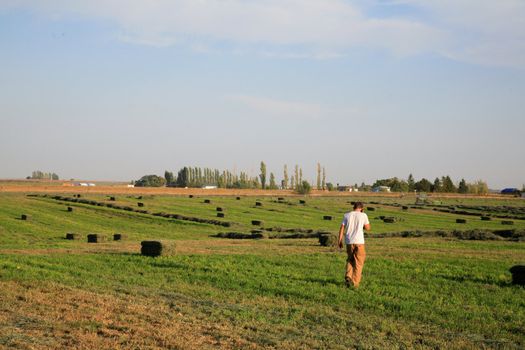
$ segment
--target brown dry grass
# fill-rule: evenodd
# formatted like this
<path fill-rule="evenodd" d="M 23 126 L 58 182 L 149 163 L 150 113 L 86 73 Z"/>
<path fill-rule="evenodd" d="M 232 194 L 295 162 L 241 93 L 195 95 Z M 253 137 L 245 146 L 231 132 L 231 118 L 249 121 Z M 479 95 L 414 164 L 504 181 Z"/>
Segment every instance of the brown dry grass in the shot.
<path fill-rule="evenodd" d="M 0 348 L 5 349 L 165 349 L 209 349 L 256 348 L 256 345 L 239 337 L 231 325 L 207 322 L 181 313 L 175 306 L 162 301 L 133 296 L 118 296 L 94 293 L 50 283 L 33 284 L 9 281 L 0 283 Z"/>
<path fill-rule="evenodd" d="M 204 196 L 257 196 L 261 197 L 268 196 L 304 196 L 296 194 L 293 190 L 271 190 L 249 189 L 202 189 L 198 188 L 142 187 L 129 188 L 122 185 L 104 185 L 92 187 L 88 187 L 72 186 L 66 182 L 61 185 L 53 184 L 43 181 L 28 184 L 24 184 L 19 181 L 10 181 L 0 180 L 0 193 L 58 193 L 103 194 L 148 195 L 168 195 L 185 196 L 189 195 Z M 331 191 L 313 190 L 309 196 L 317 197 L 321 196 L 332 197 L 352 197 L 415 198 L 414 194 L 388 193 L 354 192 L 343 192 Z M 490 198 L 494 199 L 521 200 L 518 198 L 513 198 L 498 194 L 478 195 L 447 193 L 440 193 L 438 194 L 429 194 L 429 198 L 481 198 L 485 199 Z"/>

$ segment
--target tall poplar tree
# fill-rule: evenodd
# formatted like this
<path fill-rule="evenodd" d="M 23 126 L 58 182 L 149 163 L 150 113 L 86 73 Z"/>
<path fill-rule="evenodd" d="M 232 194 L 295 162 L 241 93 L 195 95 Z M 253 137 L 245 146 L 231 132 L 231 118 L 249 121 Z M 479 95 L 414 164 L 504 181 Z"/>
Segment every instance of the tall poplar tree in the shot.
<path fill-rule="evenodd" d="M 320 190 L 321 188 L 321 166 L 319 162 L 317 164 L 317 190 Z"/>
<path fill-rule="evenodd" d="M 288 184 L 289 180 L 288 173 L 287 165 L 285 163 L 284 167 L 284 171 L 283 184 L 283 189 L 287 189 L 288 188 Z"/>
<path fill-rule="evenodd" d="M 266 164 L 262 161 L 261 160 L 260 167 L 260 176 L 259 174 L 262 189 L 265 189 L 266 187 Z"/>

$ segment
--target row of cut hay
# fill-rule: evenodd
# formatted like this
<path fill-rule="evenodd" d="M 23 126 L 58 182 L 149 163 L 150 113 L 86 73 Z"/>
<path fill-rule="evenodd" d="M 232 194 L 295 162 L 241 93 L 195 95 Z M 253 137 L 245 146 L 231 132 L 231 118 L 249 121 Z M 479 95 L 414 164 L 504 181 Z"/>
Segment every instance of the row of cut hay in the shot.
<path fill-rule="evenodd" d="M 54 196 L 50 198 L 57 200 L 99 206 L 104 206 L 109 208 L 114 209 L 129 211 L 135 212 L 143 214 L 150 214 L 147 210 L 135 209 L 131 207 L 127 206 L 122 206 L 111 203 L 107 203 L 99 202 L 91 200 L 73 198 L 61 196 Z M 215 225 L 226 227 L 230 227 L 232 223 L 217 220 L 200 218 L 187 216 L 178 214 L 170 214 L 160 212 L 151 214 L 155 216 L 160 216 L 168 218 L 173 218 L 178 220 L 187 221 L 210 224 Z M 145 204 L 142 203 L 138 206 L 142 206 Z"/>
<path fill-rule="evenodd" d="M 88 243 L 98 243 L 108 241 L 108 236 L 100 234 L 96 234 L 92 233 L 93 234 L 87 234 L 86 238 Z M 79 234 L 75 233 L 67 233 L 65 239 L 70 240 L 79 240 L 83 237 Z M 113 235 L 113 240 L 116 241 L 120 241 L 126 238 L 124 234 L 118 233 L 117 233 Z"/>
<path fill-rule="evenodd" d="M 383 233 L 373 234 L 375 233 L 365 233 L 365 237 L 375 238 L 407 237 L 405 238 L 416 237 L 436 237 L 455 238 L 463 240 L 498 240 L 521 241 L 525 241 L 525 230 L 508 229 L 500 230 L 474 229 L 470 230 L 447 230 L 425 231 L 416 230 L 412 231 L 407 231 Z"/>
<path fill-rule="evenodd" d="M 262 232 L 240 233 L 242 232 L 226 232 L 224 233 L 218 233 L 214 235 L 211 236 L 214 237 L 221 238 L 238 239 L 259 239 L 268 238 L 268 235 Z"/>

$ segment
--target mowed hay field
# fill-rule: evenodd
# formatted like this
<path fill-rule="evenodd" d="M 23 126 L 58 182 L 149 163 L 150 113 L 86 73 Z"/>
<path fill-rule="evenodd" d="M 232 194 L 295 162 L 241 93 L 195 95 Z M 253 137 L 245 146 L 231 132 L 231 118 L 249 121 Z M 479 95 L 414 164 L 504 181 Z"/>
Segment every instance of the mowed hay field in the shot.
<path fill-rule="evenodd" d="M 510 266 L 525 263 L 525 241 L 516 234 L 525 230 L 525 201 L 518 199 L 492 198 L 433 198 L 433 205 L 413 207 L 414 197 L 315 197 L 225 196 L 187 196 L 132 194 L 82 194 L 80 198 L 68 193 L 53 194 L 1 193 L 0 201 L 0 348 L 13 349 L 112 349 L 123 348 L 142 349 L 169 348 L 192 349 L 222 348 L 227 349 L 467 348 L 525 348 L 525 288 L 511 284 Z M 367 256 L 360 290 L 344 288 L 343 278 L 346 255 L 336 247 L 321 247 L 315 234 L 320 231 L 337 232 L 343 213 L 351 209 L 350 201 L 364 199 L 373 229 L 367 238 Z M 176 244 L 174 254 L 153 258 L 139 255 L 142 240 L 160 240 Z M 453 235 L 438 236 L 435 231 L 506 231 L 503 235 L 487 235 L 492 240 L 460 239 Z M 263 239 L 231 239 L 214 237 L 226 233 L 250 234 L 253 229 L 260 233 Z M 87 235 L 93 233 L 108 237 L 104 243 L 87 243 Z M 65 240 L 66 233 L 78 233 L 79 240 Z M 286 238 L 300 232 L 313 238 Z M 123 241 L 112 241 L 114 233 L 122 233 Z M 380 217 L 394 217 L 394 223 L 385 223 Z M 513 225 L 503 225 L 500 221 L 512 221 Z M 485 238 L 481 234 L 462 237 Z"/>

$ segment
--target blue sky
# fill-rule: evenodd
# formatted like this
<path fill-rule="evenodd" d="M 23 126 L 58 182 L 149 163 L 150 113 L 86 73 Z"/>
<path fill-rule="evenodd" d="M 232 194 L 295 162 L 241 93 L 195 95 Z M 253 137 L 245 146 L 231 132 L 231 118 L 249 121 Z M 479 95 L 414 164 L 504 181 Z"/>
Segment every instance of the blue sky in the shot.
<path fill-rule="evenodd" d="M 525 164 L 522 160 L 525 147 L 525 2 L 517 0 L 481 1 L 262 0 L 86 1 L 6 1 L 0 2 L 0 178 L 23 178 L 34 170 L 53 171 L 66 178 L 129 180 L 190 165 L 246 170 L 256 174 L 261 160 L 281 179 L 283 165 L 300 165 L 308 179 L 314 180 L 317 161 L 326 166 L 328 179 L 335 183 L 353 183 L 395 176 L 405 178 L 412 172 L 416 178 L 450 175 L 455 181 L 485 179 L 493 188 L 525 184 Z"/>

